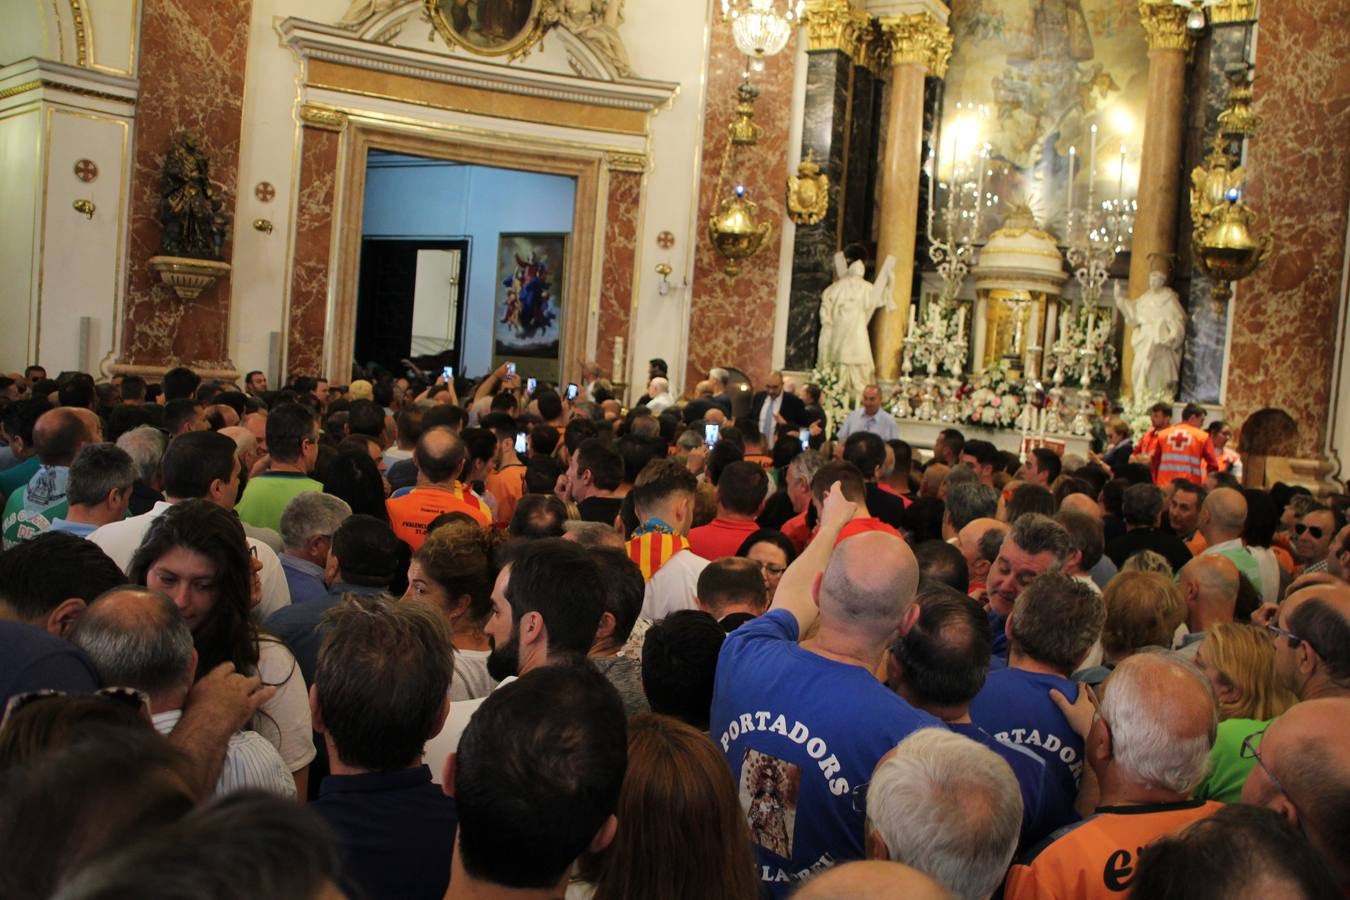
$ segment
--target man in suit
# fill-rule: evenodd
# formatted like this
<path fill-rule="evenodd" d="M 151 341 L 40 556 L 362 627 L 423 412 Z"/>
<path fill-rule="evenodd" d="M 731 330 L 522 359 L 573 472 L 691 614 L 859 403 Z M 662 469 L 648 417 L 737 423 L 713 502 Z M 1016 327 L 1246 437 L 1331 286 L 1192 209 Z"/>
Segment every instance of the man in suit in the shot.
<path fill-rule="evenodd" d="M 752 415 L 765 437 L 766 445 L 771 446 L 776 425 L 784 423 L 801 426 L 807 424 L 805 405 L 799 397 L 786 393 L 783 389 L 783 377 L 780 371 L 772 371 L 765 382 L 765 390 L 755 393 L 752 400 Z"/>

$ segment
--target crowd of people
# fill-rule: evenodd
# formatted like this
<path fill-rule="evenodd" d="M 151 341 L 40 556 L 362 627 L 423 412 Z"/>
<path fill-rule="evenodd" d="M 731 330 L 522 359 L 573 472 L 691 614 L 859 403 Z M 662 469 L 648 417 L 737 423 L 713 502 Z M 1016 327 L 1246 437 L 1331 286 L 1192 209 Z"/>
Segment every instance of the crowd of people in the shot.
<path fill-rule="evenodd" d="M 1160 403 L 1144 435 L 1112 417 L 1095 453 L 1080 458 L 1040 446 L 1017 455 L 947 428 L 930 451 L 910 445 L 873 384 L 837 428 L 827 428 L 819 390 L 772 373 L 748 398 L 731 395 L 725 370 L 712 370 L 686 400 L 673 397 L 663 361 L 652 360 L 649 390 L 627 410 L 589 363 L 579 384 L 531 386 L 506 364 L 477 382 L 375 371 L 342 385 L 302 376 L 276 391 L 255 371 L 238 387 L 174 367 L 157 382 L 30 369 L 0 380 L 0 496 L 4 496 L 0 599 L 0 898 L 90 898 L 878 898 L 1339 897 L 1350 893 L 1350 497 L 1283 485 L 1244 486 L 1230 426 Z"/>

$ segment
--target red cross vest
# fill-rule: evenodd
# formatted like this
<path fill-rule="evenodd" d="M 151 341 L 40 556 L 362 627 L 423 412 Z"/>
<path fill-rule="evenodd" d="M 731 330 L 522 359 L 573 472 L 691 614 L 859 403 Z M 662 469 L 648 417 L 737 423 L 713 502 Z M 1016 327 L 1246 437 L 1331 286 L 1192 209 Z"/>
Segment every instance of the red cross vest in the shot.
<path fill-rule="evenodd" d="M 1218 468 L 1218 462 L 1215 456 L 1211 438 L 1205 430 L 1182 422 L 1160 432 L 1153 455 L 1155 484 L 1161 487 L 1179 478 L 1198 484 L 1203 482 L 1206 461 L 1213 468 Z"/>

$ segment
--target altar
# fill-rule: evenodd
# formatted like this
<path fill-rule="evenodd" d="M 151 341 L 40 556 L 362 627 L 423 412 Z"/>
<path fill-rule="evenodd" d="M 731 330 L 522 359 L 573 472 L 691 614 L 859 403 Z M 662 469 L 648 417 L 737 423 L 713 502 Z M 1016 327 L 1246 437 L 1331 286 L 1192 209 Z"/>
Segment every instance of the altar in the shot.
<path fill-rule="evenodd" d="M 900 436 L 915 449 L 924 451 L 925 458 L 930 454 L 940 432 L 948 428 L 957 428 L 967 440 L 976 439 L 989 441 L 1000 450 L 1019 454 L 1024 435 L 1020 430 L 973 425 L 911 419 L 897 419 Z M 1049 446 L 1061 453 L 1076 455 L 1086 459 L 1090 450 L 1090 436 L 1067 433 L 1044 433 L 1036 432 L 1025 435 L 1034 446 Z"/>

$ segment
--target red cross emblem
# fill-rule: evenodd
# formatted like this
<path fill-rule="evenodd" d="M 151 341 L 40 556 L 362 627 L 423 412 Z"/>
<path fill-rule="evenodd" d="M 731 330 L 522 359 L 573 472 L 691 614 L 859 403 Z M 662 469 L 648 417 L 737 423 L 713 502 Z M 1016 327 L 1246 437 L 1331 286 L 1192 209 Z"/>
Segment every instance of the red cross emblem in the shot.
<path fill-rule="evenodd" d="M 658 246 L 662 249 L 669 249 L 673 247 L 675 243 L 675 237 L 673 233 L 669 231 L 661 231 L 657 237 Z"/>
<path fill-rule="evenodd" d="M 1185 449 L 1191 442 L 1190 437 L 1183 432 L 1177 431 L 1168 440 L 1171 445 L 1178 451 Z"/>
<path fill-rule="evenodd" d="M 264 181 L 257 184 L 254 192 L 257 199 L 262 202 L 270 202 L 275 196 L 276 192 L 274 186 L 268 182 Z"/>
<path fill-rule="evenodd" d="M 91 160 L 82 158 L 74 164 L 74 173 L 79 180 L 86 183 L 91 182 L 97 178 L 98 174 L 98 166 Z"/>

